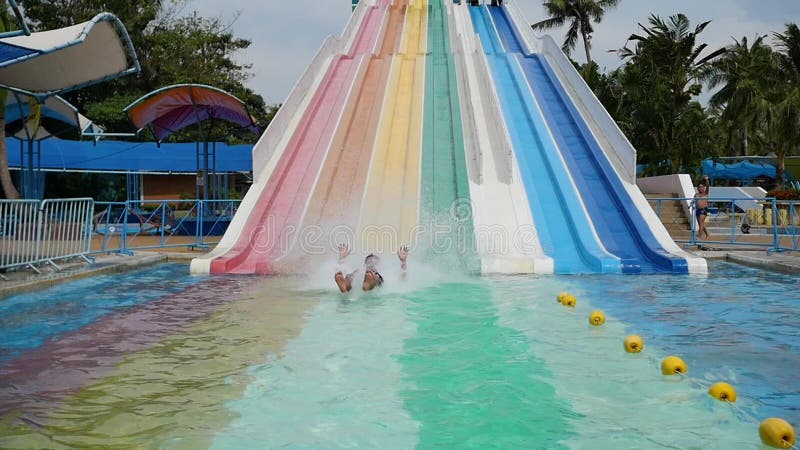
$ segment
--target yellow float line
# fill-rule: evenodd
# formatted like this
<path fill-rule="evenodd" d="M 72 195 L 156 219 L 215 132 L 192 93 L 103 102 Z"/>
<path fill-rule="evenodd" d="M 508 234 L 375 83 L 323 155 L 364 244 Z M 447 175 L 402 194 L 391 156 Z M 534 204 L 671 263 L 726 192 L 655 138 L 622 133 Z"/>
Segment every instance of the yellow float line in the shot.
<path fill-rule="evenodd" d="M 427 51 L 428 0 L 412 0 L 407 11 L 399 53 L 394 56 L 379 130 L 374 149 L 372 162 L 360 220 L 360 233 L 363 250 L 376 253 L 394 252 L 399 245 L 409 243 L 418 220 L 420 172 L 425 81 L 425 55 Z"/>

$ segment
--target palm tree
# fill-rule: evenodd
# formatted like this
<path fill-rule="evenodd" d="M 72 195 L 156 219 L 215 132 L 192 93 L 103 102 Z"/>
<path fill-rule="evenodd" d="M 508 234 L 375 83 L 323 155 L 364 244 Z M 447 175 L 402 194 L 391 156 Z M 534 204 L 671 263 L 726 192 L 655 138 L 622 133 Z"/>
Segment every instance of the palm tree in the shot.
<path fill-rule="evenodd" d="M 764 36 L 757 36 L 750 47 L 746 37 L 736 41 L 726 49 L 726 54 L 712 63 L 705 77 L 710 88 L 723 87 L 710 98 L 710 106 L 722 109 L 722 118 L 724 122 L 732 124 L 739 133 L 742 152 L 745 156 L 749 154 L 749 144 L 750 132 L 774 116 L 770 110 L 775 87 L 780 85 L 778 74 L 778 60 L 773 50 L 764 43 Z"/>
<path fill-rule="evenodd" d="M 665 20 L 653 14 L 649 19 L 649 26 L 639 25 L 644 34 L 632 34 L 628 40 L 636 43 L 633 49 L 625 47 L 617 52 L 627 62 L 620 72 L 620 82 L 622 87 L 625 119 L 623 123 L 628 128 L 629 136 L 640 150 L 639 155 L 640 162 L 648 164 L 653 174 L 677 173 L 695 166 L 707 153 L 709 148 L 711 123 L 696 98 L 702 91 L 702 80 L 711 62 L 724 53 L 724 48 L 706 54 L 707 44 L 698 44 L 699 35 L 710 22 L 705 22 L 692 29 L 689 19 L 684 14 L 676 14 Z"/>
<path fill-rule="evenodd" d="M 785 33 L 774 33 L 773 35 L 777 42 L 780 64 L 780 72 L 783 78 L 782 90 L 777 108 L 779 119 L 779 127 L 782 138 L 780 142 L 784 143 L 776 153 L 777 157 L 777 180 L 779 185 L 783 185 L 784 161 L 786 152 L 800 153 L 800 29 L 797 24 L 791 23 L 786 25 Z"/>
<path fill-rule="evenodd" d="M 542 2 L 549 18 L 533 24 L 532 28 L 536 30 L 546 30 L 560 27 L 569 22 L 569 27 L 562 48 L 565 53 L 569 55 L 574 48 L 579 34 L 582 38 L 586 55 L 587 67 L 592 65 L 591 52 L 591 35 L 594 31 L 592 23 L 600 23 L 607 9 L 615 8 L 621 0 L 555 0 Z"/>

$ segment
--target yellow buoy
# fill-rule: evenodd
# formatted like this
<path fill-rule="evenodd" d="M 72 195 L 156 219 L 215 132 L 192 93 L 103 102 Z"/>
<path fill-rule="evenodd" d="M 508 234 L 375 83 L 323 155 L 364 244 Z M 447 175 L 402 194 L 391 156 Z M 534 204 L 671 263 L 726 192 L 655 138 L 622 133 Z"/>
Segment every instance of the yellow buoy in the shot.
<path fill-rule="evenodd" d="M 708 392 L 713 397 L 719 400 L 724 401 L 731 402 L 735 402 L 737 397 L 735 389 L 729 384 L 724 382 L 718 382 L 711 386 Z"/>
<path fill-rule="evenodd" d="M 572 295 L 571 294 L 567 294 L 561 301 L 561 302 L 564 306 L 571 307 L 575 307 L 577 302 L 576 298 Z"/>
<path fill-rule="evenodd" d="M 594 311 L 590 314 L 589 319 L 589 323 L 594 326 L 599 326 L 605 323 L 605 316 L 603 312 L 598 310 L 599 311 Z"/>
<path fill-rule="evenodd" d="M 563 304 L 564 300 L 570 296 L 570 294 L 566 292 L 562 292 L 557 295 L 557 302 Z"/>
<path fill-rule="evenodd" d="M 676 356 L 667 356 L 662 362 L 661 366 L 662 374 L 667 375 L 686 374 L 688 370 L 686 363 L 680 358 Z"/>
<path fill-rule="evenodd" d="M 759 435 L 763 443 L 774 448 L 787 449 L 792 448 L 796 441 L 796 436 L 795 431 L 791 425 L 783 419 L 777 418 L 768 418 L 761 423 L 759 429 Z"/>
<path fill-rule="evenodd" d="M 630 335 L 625 339 L 624 344 L 625 351 L 629 353 L 638 353 L 642 351 L 644 347 L 644 343 L 642 338 L 637 335 Z"/>

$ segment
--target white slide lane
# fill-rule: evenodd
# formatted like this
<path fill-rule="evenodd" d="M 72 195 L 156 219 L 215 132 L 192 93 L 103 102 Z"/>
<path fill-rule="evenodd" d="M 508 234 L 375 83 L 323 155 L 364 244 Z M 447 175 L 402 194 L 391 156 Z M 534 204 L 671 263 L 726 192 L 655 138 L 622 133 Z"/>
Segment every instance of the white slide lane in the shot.
<path fill-rule="evenodd" d="M 314 97 L 335 56 L 346 52 L 350 47 L 370 6 L 374 5 L 377 0 L 364 0 L 350 18 L 341 37 L 328 37 L 289 94 L 276 115 L 253 148 L 253 183 L 241 203 L 225 234 L 213 251 L 192 260 L 189 271 L 193 274 L 210 274 L 211 263 L 215 258 L 226 254 L 237 241 L 255 205 L 260 198 L 273 172 L 304 114 L 309 104 Z"/>
<path fill-rule="evenodd" d="M 493 85 L 481 43 L 473 28 L 467 5 L 456 5 L 446 1 L 454 51 L 458 69 L 459 92 L 464 129 L 469 175 L 470 194 L 473 205 L 473 218 L 477 248 L 480 255 L 482 274 L 514 274 L 525 273 L 552 274 L 554 270 L 554 260 L 545 254 L 538 237 L 527 197 Z"/>

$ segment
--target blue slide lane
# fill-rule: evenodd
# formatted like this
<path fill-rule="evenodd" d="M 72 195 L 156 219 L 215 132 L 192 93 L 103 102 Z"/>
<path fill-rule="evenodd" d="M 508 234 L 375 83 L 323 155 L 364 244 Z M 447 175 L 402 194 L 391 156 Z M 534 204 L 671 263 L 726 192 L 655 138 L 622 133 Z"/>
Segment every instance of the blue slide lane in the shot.
<path fill-rule="evenodd" d="M 538 110 L 532 93 L 514 57 L 503 50 L 499 37 L 495 31 L 487 7 L 470 7 L 471 18 L 485 50 L 519 166 L 540 241 L 545 252 L 554 259 L 556 273 L 608 273 L 621 272 L 620 261 L 604 251 L 592 231 L 592 226 L 580 203 L 580 199 L 569 181 L 569 177 L 554 145 L 548 134 L 544 120 Z"/>
<path fill-rule="evenodd" d="M 557 145 L 579 191 L 603 245 L 608 251 L 621 259 L 623 273 L 688 272 L 686 260 L 672 256 L 659 245 L 650 228 L 633 202 L 578 111 L 545 58 L 539 55 L 526 55 L 505 8 L 493 7 L 490 11 L 502 42 L 509 53 L 513 53 L 520 65 L 549 126 Z"/>

